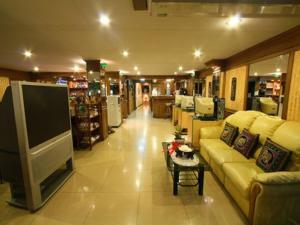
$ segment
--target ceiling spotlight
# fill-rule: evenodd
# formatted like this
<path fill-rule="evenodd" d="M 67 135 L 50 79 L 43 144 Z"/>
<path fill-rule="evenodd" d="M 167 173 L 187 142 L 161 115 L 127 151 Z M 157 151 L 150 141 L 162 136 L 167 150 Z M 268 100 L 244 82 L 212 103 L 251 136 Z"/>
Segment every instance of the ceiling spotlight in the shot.
<path fill-rule="evenodd" d="M 109 26 L 110 22 L 110 18 L 106 15 L 105 14 L 101 14 L 99 20 L 100 24 L 104 26 Z"/>
<path fill-rule="evenodd" d="M 281 72 L 281 70 L 282 69 L 278 68 L 277 67 L 276 72 Z"/>
<path fill-rule="evenodd" d="M 134 70 L 137 71 L 138 71 L 138 67 L 136 66 L 134 66 Z"/>
<path fill-rule="evenodd" d="M 239 14 L 235 14 L 237 15 L 232 16 L 228 19 L 227 24 L 230 28 L 234 28 L 238 26 L 241 22 L 241 18 Z"/>
<path fill-rule="evenodd" d="M 30 58 L 32 56 L 32 52 L 28 50 L 24 51 L 23 55 L 27 58 Z"/>
<path fill-rule="evenodd" d="M 181 66 L 180 65 L 178 69 L 180 70 L 178 71 L 181 71 L 183 70 L 183 67 Z"/>
<path fill-rule="evenodd" d="M 76 72 L 79 72 L 80 69 L 78 65 L 75 65 L 73 69 L 75 73 Z"/>
<path fill-rule="evenodd" d="M 127 50 L 124 50 L 122 53 L 122 54 L 124 57 L 128 57 L 129 53 Z"/>
<path fill-rule="evenodd" d="M 35 72 L 38 72 L 39 71 L 39 67 L 36 66 L 33 68 Z"/>
<path fill-rule="evenodd" d="M 255 71 L 254 76 L 257 76 L 259 74 L 256 72 Z"/>
<path fill-rule="evenodd" d="M 140 75 L 141 74 L 140 71 L 137 71 L 137 75 Z"/>
<path fill-rule="evenodd" d="M 174 72 L 174 75 L 177 75 L 177 72 Z"/>
<path fill-rule="evenodd" d="M 197 49 L 194 51 L 194 56 L 197 58 L 201 56 L 202 53 L 201 50 Z"/>

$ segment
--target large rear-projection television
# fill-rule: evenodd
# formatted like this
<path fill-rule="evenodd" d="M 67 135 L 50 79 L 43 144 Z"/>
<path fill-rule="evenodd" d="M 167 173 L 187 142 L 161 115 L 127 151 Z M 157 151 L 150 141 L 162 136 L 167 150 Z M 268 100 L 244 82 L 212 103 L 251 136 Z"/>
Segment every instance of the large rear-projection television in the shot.
<path fill-rule="evenodd" d="M 17 81 L 13 81 L 6 90 L 0 105 L 0 169 L 4 180 L 10 183 L 11 193 L 11 199 L 9 203 L 34 211 L 41 207 L 55 192 L 66 180 L 73 172 L 73 152 L 68 95 L 68 90 L 66 86 Z"/>

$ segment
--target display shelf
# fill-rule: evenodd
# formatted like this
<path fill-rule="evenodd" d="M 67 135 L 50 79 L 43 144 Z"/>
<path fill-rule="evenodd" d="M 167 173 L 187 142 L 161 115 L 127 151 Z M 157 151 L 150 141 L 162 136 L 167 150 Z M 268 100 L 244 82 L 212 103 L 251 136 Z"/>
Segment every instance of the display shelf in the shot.
<path fill-rule="evenodd" d="M 76 108 L 75 123 L 76 130 L 77 148 L 87 147 L 91 150 L 93 145 L 99 141 L 100 139 L 100 113 L 99 115 L 100 105 L 98 104 L 88 104 L 90 103 L 85 104 L 81 103 L 82 104 L 78 104 L 74 107 Z"/>

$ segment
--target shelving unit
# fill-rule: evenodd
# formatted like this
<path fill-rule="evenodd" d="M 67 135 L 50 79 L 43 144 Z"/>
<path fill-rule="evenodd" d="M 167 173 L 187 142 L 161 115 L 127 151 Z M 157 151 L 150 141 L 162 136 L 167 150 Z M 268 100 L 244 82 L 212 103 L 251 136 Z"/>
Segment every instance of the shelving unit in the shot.
<path fill-rule="evenodd" d="M 78 104 L 77 106 L 76 104 L 76 109 L 75 122 L 76 130 L 77 148 L 83 148 L 87 147 L 91 150 L 93 145 L 99 141 L 100 141 L 101 137 L 101 133 L 100 114 L 99 109 L 100 111 L 100 105 L 98 104 Z"/>

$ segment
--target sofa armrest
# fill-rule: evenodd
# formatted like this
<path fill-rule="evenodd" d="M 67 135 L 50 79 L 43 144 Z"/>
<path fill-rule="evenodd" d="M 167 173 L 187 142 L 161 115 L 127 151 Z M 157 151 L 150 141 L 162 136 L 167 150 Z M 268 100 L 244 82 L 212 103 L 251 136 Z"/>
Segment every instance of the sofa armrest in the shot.
<path fill-rule="evenodd" d="M 204 127 L 200 129 L 200 138 L 203 139 L 218 139 L 220 136 L 222 132 L 222 127 L 220 126 L 215 126 L 211 127 Z"/>
<path fill-rule="evenodd" d="M 284 172 L 266 173 L 257 175 L 254 179 L 251 190 L 251 195 L 249 211 L 249 218 L 253 225 L 277 225 L 288 224 L 289 220 L 300 221 L 300 215 L 298 211 L 300 207 L 300 171 L 297 172 Z"/>
<path fill-rule="evenodd" d="M 264 184 L 268 184 L 272 185 L 279 184 L 300 184 L 300 171 L 296 171 L 298 172 L 281 172 L 263 173 L 259 174 L 254 177 L 254 180 L 257 182 Z"/>

